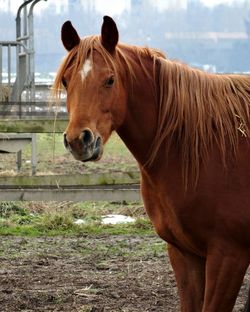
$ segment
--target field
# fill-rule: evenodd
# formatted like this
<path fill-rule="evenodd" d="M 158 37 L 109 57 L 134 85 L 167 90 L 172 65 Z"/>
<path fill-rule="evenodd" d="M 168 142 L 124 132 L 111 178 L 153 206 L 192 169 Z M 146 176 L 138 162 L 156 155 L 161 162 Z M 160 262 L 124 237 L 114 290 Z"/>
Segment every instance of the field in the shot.
<path fill-rule="evenodd" d="M 53 202 L 0 202 L 0 312 L 35 311 L 46 312 L 50 311 L 109 312 L 144 312 L 148 311 L 167 312 L 179 312 L 179 305 L 174 276 L 166 254 L 166 244 L 157 237 L 145 213 L 141 202 L 87 202 L 83 203 L 63 202 L 59 203 Z M 103 161 L 96 163 L 82 164 L 73 160 L 63 149 L 60 136 L 40 135 L 38 145 L 39 159 L 37 174 L 52 174 L 83 173 L 136 170 L 136 163 L 117 137 L 113 137 L 106 149 Z M 15 175 L 15 155 L 1 155 L 0 169 L 1 175 Z M 133 217 L 136 221 L 132 223 L 111 225 L 102 223 L 103 215 L 118 214 Z M 250 272 L 247 273 L 234 312 L 242 311 L 246 298 L 247 286 L 250 282 Z M 24 165 L 19 175 L 30 174 L 30 150 L 28 146 L 23 153 Z M 76 220 L 84 220 L 83 224 L 77 224 Z"/>

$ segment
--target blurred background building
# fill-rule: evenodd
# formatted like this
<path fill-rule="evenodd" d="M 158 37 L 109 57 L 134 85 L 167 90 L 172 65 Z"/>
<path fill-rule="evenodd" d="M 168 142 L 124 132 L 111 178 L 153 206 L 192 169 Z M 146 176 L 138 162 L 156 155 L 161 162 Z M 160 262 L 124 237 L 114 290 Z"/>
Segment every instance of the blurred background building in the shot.
<path fill-rule="evenodd" d="M 60 41 L 60 31 L 62 23 L 69 18 L 75 26 L 81 36 L 99 33 L 103 15 L 108 14 L 116 20 L 120 33 L 120 40 L 131 44 L 148 46 L 158 48 L 164 51 L 169 58 L 178 59 L 191 65 L 211 71 L 224 72 L 250 72 L 250 0 L 121 0 L 48 0 L 39 3 L 35 8 L 35 29 L 36 71 L 43 74 L 55 72 L 65 53 Z M 18 6 L 22 3 L 22 0 L 0 0 L 0 40 L 15 40 L 15 17 Z"/>

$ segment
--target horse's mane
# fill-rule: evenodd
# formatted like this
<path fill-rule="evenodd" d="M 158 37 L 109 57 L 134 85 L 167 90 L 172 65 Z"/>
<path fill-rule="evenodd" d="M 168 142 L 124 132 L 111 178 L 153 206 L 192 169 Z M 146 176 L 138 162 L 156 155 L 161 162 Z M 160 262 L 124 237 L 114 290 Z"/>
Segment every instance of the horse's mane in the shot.
<path fill-rule="evenodd" d="M 62 79 L 66 69 L 74 65 L 72 77 L 78 77 L 74 74 L 80 69 L 87 58 L 92 58 L 94 49 L 99 52 L 113 71 L 125 69 L 133 81 L 135 75 L 131 61 L 131 54 L 135 55 L 146 75 L 151 75 L 144 65 L 145 57 L 152 59 L 154 66 L 154 86 L 158 93 L 158 123 L 157 130 L 146 165 L 152 164 L 163 142 L 167 148 L 174 147 L 178 148 L 182 161 L 184 181 L 186 185 L 190 176 L 194 182 L 198 179 L 200 163 L 205 162 L 212 147 L 216 144 L 221 153 L 223 162 L 225 165 L 227 152 L 236 154 L 239 136 L 250 137 L 250 77 L 242 75 L 228 75 L 210 74 L 177 62 L 166 59 L 160 51 L 154 49 L 135 47 L 137 46 L 118 45 L 115 59 L 108 53 L 102 45 L 99 36 L 93 36 L 82 39 L 79 45 L 70 51 L 59 68 L 53 87 L 54 94 L 58 96 L 63 88 Z M 129 56 L 124 51 L 129 49 L 131 52 Z"/>
<path fill-rule="evenodd" d="M 193 178 L 193 182 L 197 182 L 199 171 L 200 163 L 206 161 L 212 146 L 217 145 L 221 153 L 224 165 L 226 165 L 226 156 L 231 154 L 236 155 L 238 146 L 239 136 L 250 137 L 250 77 L 245 75 L 224 75 L 207 73 L 197 69 L 194 69 L 178 62 L 160 59 L 160 70 L 158 77 L 160 93 L 159 98 L 159 111 L 157 132 L 149 160 L 149 163 L 153 161 L 163 141 L 166 139 L 167 147 L 174 146 L 178 148 L 180 152 L 183 168 L 183 173 L 186 184 L 189 177 Z"/>

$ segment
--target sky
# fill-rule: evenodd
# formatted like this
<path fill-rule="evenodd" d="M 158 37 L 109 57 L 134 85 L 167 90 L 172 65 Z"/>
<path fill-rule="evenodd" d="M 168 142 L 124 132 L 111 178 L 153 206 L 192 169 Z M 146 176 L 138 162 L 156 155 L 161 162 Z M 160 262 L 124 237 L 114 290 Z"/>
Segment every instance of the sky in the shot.
<path fill-rule="evenodd" d="M 131 6 L 131 0 L 87 0 L 81 0 L 83 6 L 90 5 L 102 14 L 117 15 L 121 14 L 125 10 L 129 10 Z M 43 1 L 43 0 L 35 6 L 34 12 L 37 14 L 41 14 L 43 10 L 49 6 L 53 6 L 58 14 L 67 11 L 69 4 L 70 0 L 51 0 Z M 188 0 L 148 0 L 159 10 L 163 10 L 170 7 L 174 7 L 178 5 L 178 7 L 186 8 Z M 0 11 L 8 11 L 9 7 L 13 14 L 16 14 L 17 8 L 24 2 L 21 0 L 0 0 Z M 221 4 L 231 4 L 234 2 L 246 2 L 246 0 L 199 0 L 207 6 L 210 7 Z"/>
<path fill-rule="evenodd" d="M 109 12 L 113 15 L 118 15 L 124 11 L 130 9 L 130 0 L 93 0 L 91 1 L 81 0 L 83 6 L 89 5 L 94 6 L 95 9 L 101 13 L 105 13 Z M 43 0 L 35 5 L 34 13 L 39 14 L 46 8 L 50 6 L 53 6 L 58 14 L 64 11 L 67 11 L 69 6 L 69 0 L 51 0 L 43 1 Z M 10 7 L 10 9 L 13 14 L 16 14 L 18 7 L 22 4 L 23 0 L 0 0 L 0 11 L 8 11 Z"/>
<path fill-rule="evenodd" d="M 235 0 L 237 1 L 233 0 L 202 0 L 202 1 L 206 6 L 211 7 L 215 5 L 224 4 L 231 4 L 235 2 L 237 3 L 237 2 L 241 3 L 240 2 L 242 3 L 243 1 L 243 3 L 247 1 L 241 0 Z"/>

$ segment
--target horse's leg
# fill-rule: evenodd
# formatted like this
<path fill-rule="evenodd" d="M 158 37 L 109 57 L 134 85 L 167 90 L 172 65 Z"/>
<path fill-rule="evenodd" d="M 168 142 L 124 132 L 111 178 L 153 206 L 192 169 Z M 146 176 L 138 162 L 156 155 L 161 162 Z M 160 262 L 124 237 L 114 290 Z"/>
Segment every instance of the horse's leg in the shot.
<path fill-rule="evenodd" d="M 202 312 L 214 312 L 218 311 L 223 312 L 230 312 L 232 311 L 246 271 L 249 264 L 249 255 L 243 250 L 232 250 L 232 246 L 226 247 L 223 248 L 221 243 L 221 249 L 216 250 L 212 252 L 208 252 L 206 264 L 206 278 L 205 297 L 204 304 Z M 230 250 L 230 252 L 226 253 Z"/>
<path fill-rule="evenodd" d="M 168 249 L 170 259 L 175 275 L 177 283 L 178 291 L 180 297 L 181 305 L 181 312 L 201 312 L 203 304 L 204 297 L 205 279 L 205 260 L 197 256 L 183 251 L 174 246 L 169 244 Z"/>

